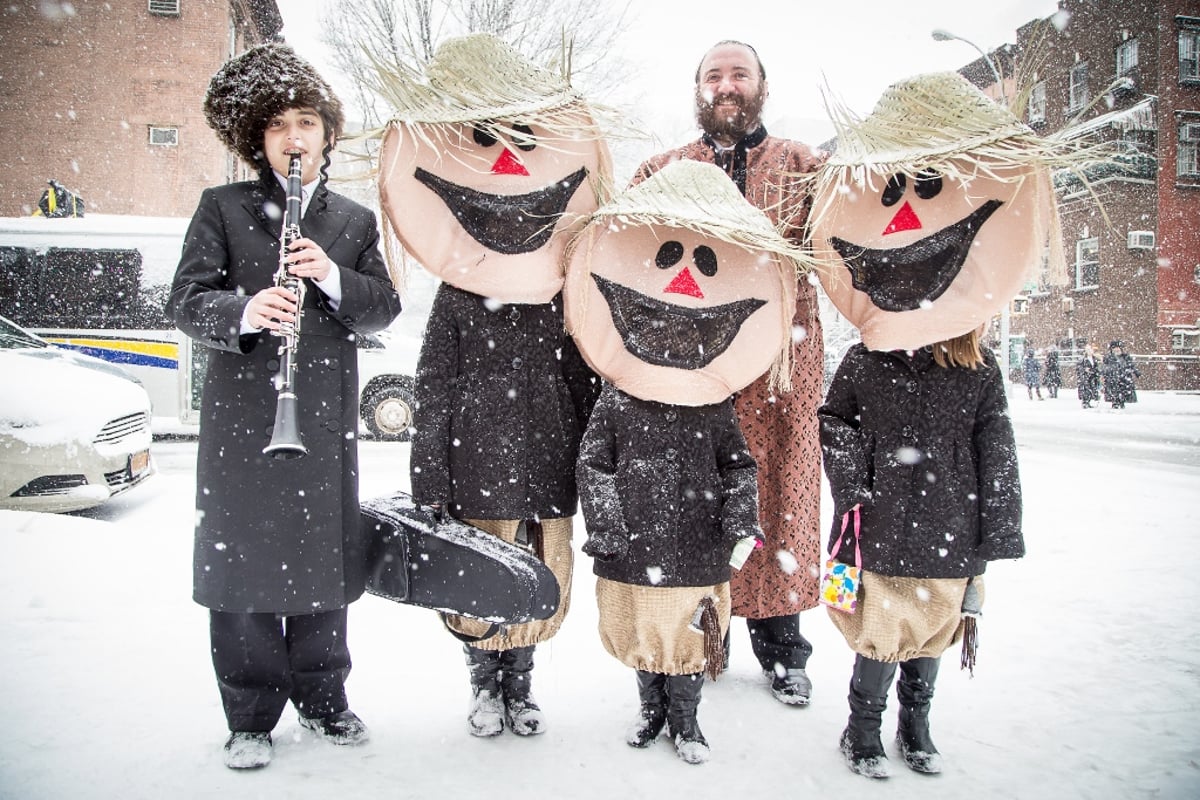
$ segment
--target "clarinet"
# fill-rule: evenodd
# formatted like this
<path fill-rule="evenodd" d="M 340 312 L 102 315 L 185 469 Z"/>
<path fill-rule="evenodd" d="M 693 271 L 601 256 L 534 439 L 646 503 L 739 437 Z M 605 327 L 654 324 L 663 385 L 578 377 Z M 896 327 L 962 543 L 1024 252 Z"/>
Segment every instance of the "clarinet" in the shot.
<path fill-rule="evenodd" d="M 278 353 L 280 357 L 280 370 L 275 379 L 277 390 L 277 404 L 271 442 L 263 449 L 263 453 L 280 460 L 302 457 L 308 452 L 301 440 L 297 415 L 297 398 L 295 392 L 296 354 L 301 328 L 301 314 L 306 289 L 304 280 L 291 275 L 287 270 L 286 259 L 291 245 L 301 238 L 299 223 L 301 215 L 302 172 L 301 155 L 293 154 L 290 158 L 286 187 L 286 201 L 281 237 L 279 263 L 274 278 L 274 285 L 294 293 L 297 298 L 297 309 L 294 322 L 284 322 L 275 334 L 282 338 Z"/>

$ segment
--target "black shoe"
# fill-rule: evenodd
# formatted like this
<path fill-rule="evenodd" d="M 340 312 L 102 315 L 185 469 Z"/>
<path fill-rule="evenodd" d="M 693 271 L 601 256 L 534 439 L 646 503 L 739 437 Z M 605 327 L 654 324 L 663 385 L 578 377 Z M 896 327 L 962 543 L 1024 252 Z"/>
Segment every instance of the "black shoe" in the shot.
<path fill-rule="evenodd" d="M 231 733 L 224 746 L 224 765 L 231 769 L 255 769 L 265 767 L 270 763 L 272 755 L 272 740 L 270 734 L 266 732 L 254 732 L 236 731 Z"/>
<path fill-rule="evenodd" d="M 352 711 L 347 710 L 317 718 L 311 718 L 300 716 L 299 721 L 302 726 L 314 732 L 331 743 L 339 745 L 350 745 L 364 743 L 369 737 L 369 731 L 363 722 Z"/>
<path fill-rule="evenodd" d="M 775 670 L 764 671 L 764 675 L 771 678 L 771 693 L 778 701 L 787 705 L 805 706 L 809 704 L 812 691 L 812 684 L 805 670 L 793 668 L 782 670 L 782 674 Z"/>

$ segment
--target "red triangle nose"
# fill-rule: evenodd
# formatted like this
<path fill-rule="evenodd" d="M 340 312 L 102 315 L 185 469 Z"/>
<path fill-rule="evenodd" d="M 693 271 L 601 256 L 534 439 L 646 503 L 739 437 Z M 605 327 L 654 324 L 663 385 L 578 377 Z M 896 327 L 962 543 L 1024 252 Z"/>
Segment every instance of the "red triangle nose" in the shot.
<path fill-rule="evenodd" d="M 528 176 L 529 174 L 525 167 L 514 155 L 509 149 L 505 148 L 494 163 L 491 169 L 492 174 L 498 174 Z"/>
<path fill-rule="evenodd" d="M 909 230 L 916 230 L 922 228 L 921 222 L 909 203 L 906 201 L 897 212 L 884 230 L 882 235 L 886 235 Z"/>
<path fill-rule="evenodd" d="M 664 293 L 677 293 L 701 299 L 705 296 L 702 291 L 694 279 L 689 268 L 685 267 L 675 277 L 664 290 Z"/>

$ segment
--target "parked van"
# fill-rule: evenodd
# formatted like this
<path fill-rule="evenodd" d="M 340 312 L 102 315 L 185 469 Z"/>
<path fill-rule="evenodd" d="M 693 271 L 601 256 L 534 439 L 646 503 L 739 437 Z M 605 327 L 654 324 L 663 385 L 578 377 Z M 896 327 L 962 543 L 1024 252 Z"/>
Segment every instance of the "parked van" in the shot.
<path fill-rule="evenodd" d="M 78 218 L 0 218 L 0 314 L 58 346 L 77 350 L 122 366 L 137 377 L 149 393 L 155 416 L 187 425 L 197 424 L 207 350 L 176 330 L 164 312 L 189 220 L 182 218 L 92 215 Z M 360 366 L 364 422 L 375 436 L 392 440 L 405 440 L 411 420 L 411 384 L 419 343 L 391 349 L 392 336 L 360 337 Z"/>

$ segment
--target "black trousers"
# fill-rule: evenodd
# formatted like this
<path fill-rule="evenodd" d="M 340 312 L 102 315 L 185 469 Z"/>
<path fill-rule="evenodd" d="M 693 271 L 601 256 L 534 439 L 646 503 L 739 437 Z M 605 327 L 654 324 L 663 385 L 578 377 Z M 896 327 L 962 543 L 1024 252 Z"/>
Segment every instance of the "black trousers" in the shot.
<path fill-rule="evenodd" d="M 774 672 L 776 663 L 786 669 L 804 669 L 813 649 L 811 644 L 799 631 L 799 613 L 787 615 L 762 619 L 746 619 L 754 654 L 764 671 Z"/>
<path fill-rule="evenodd" d="M 283 617 L 273 613 L 233 613 L 210 610 L 210 631 L 213 663 L 230 731 L 271 732 L 289 701 L 306 717 L 320 717 L 346 710 L 348 706 L 343 685 L 352 665 L 346 639 L 347 609 Z"/>

